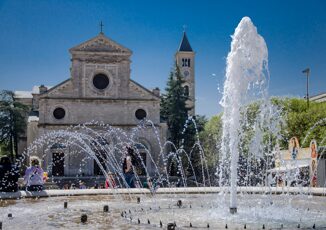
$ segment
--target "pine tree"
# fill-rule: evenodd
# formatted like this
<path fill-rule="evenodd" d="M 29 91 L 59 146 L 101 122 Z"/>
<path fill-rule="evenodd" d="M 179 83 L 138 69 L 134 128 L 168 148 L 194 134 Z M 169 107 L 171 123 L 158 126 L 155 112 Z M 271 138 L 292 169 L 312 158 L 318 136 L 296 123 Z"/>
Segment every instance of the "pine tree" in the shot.
<path fill-rule="evenodd" d="M 170 74 L 167 84 L 166 90 L 166 94 L 163 94 L 161 101 L 161 119 L 167 122 L 169 133 L 169 140 L 174 143 L 177 148 L 180 148 L 182 143 L 182 132 L 186 121 L 188 117 L 188 111 L 186 107 L 186 102 L 187 98 L 183 85 L 184 81 L 181 74 L 180 70 L 177 64 L 175 64 L 175 68 Z"/>
<path fill-rule="evenodd" d="M 188 159 L 190 160 L 196 175 L 198 175 L 199 180 L 202 176 L 201 164 L 203 163 L 200 158 L 200 149 L 194 145 L 198 142 L 195 126 L 192 121 L 188 120 L 188 109 L 186 107 L 186 102 L 188 98 L 185 91 L 184 84 L 184 80 L 181 74 L 180 69 L 176 63 L 175 68 L 170 74 L 165 91 L 167 92 L 161 96 L 161 119 L 166 122 L 167 122 L 169 134 L 168 140 L 174 143 L 174 144 L 177 149 L 182 149 L 188 154 L 187 158 L 183 153 L 177 160 L 181 160 L 185 175 L 190 177 L 193 173 L 189 164 Z M 193 119 L 196 123 L 198 133 L 202 131 L 205 123 L 207 121 L 205 117 L 194 116 Z M 177 169 L 177 163 L 175 159 L 171 163 L 171 158 L 168 165 L 172 164 L 171 168 L 171 175 L 176 175 Z"/>
<path fill-rule="evenodd" d="M 186 107 L 186 102 L 187 98 L 183 85 L 184 81 L 181 74 L 180 69 L 176 63 L 174 70 L 170 72 L 170 75 L 168 80 L 166 90 L 165 88 L 166 94 L 162 94 L 161 101 L 161 119 L 167 123 L 169 133 L 168 140 L 175 144 L 174 145 L 179 150 L 182 144 L 184 124 L 185 124 L 188 117 L 188 111 Z M 174 159 L 169 159 L 168 165 L 170 166 L 168 169 L 171 175 L 177 175 L 177 159 L 173 158 Z M 178 155 L 178 161 L 180 159 Z"/>

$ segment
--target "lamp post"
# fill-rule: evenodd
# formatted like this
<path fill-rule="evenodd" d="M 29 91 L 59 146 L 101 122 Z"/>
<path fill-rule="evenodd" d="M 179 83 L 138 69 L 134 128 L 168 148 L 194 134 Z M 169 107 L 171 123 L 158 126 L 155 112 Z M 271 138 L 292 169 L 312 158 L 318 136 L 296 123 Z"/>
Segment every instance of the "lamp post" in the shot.
<path fill-rule="evenodd" d="M 306 88 L 307 92 L 306 93 L 307 106 L 309 109 L 309 95 L 308 91 L 309 85 L 309 80 L 310 68 L 307 68 L 301 72 L 305 74 L 306 74 L 307 79 L 306 82 Z"/>

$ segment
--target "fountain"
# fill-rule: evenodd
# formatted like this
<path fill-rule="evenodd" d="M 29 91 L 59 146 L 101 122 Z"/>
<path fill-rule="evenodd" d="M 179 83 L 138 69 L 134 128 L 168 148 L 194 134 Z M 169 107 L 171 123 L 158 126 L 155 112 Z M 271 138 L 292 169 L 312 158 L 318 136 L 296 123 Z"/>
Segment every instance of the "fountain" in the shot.
<path fill-rule="evenodd" d="M 223 126 L 222 149 L 223 157 L 222 164 L 226 160 L 226 156 L 230 155 L 231 161 L 230 167 L 231 177 L 231 189 L 230 212 L 234 214 L 237 210 L 236 194 L 237 180 L 237 172 L 239 156 L 239 140 L 238 135 L 240 124 L 240 114 L 243 107 L 254 99 L 261 97 L 266 98 L 266 89 L 268 81 L 268 53 L 266 44 L 263 38 L 257 32 L 256 28 L 251 21 L 249 17 L 244 17 L 240 22 L 235 31 L 232 37 L 231 50 L 227 57 L 226 80 L 225 80 L 223 96 L 221 103 L 224 109 L 223 118 Z M 222 181 L 224 170 L 221 170 L 220 181 Z"/>
<path fill-rule="evenodd" d="M 163 228 L 167 229 L 190 228 L 232 229 L 311 228 L 326 227 L 326 191 L 322 188 L 314 188 L 299 186 L 270 187 L 264 181 L 267 175 L 261 175 L 260 171 L 267 172 L 270 163 L 279 152 L 277 145 L 272 150 L 269 144 L 265 145 L 262 138 L 264 129 L 270 131 L 271 135 L 278 136 L 279 111 L 271 105 L 267 96 L 267 89 L 269 78 L 268 69 L 267 48 L 264 40 L 257 32 L 256 28 L 248 17 L 244 17 L 239 24 L 232 38 L 231 50 L 227 58 L 226 79 L 221 103 L 224 107 L 223 124 L 222 150 L 216 178 L 209 175 L 204 150 L 200 144 L 198 134 L 196 144 L 188 154 L 183 148 L 177 149 L 171 142 L 161 143 L 157 130 L 151 121 L 144 120 L 135 128 L 128 132 L 96 121 L 45 134 L 33 142 L 23 156 L 37 155 L 47 153 L 56 144 L 74 149 L 69 154 L 82 154 L 84 158 L 80 165 L 80 172 L 89 159 L 95 160 L 109 184 L 109 189 L 87 189 L 49 190 L 41 192 L 19 192 L 11 194 L 0 194 L 0 226 L 6 229 L 33 228 L 36 224 L 42 229 L 66 228 L 71 229 L 104 229 L 109 227 L 117 229 L 148 229 Z M 124 177 L 121 165 L 123 157 L 131 148 L 137 161 L 137 166 L 134 170 L 138 188 L 130 189 Z M 242 147 L 242 141 L 245 137 L 241 131 L 241 126 L 248 125 L 243 117 L 253 101 L 257 102 L 257 117 L 251 125 L 255 131 L 248 146 L 247 150 Z M 137 138 L 143 129 L 151 129 L 160 147 L 160 153 L 152 153 Z M 197 153 L 200 161 L 200 174 L 197 174 L 189 156 Z M 171 159 L 175 160 L 178 164 L 176 177 L 170 177 Z M 245 150 L 251 154 L 245 165 L 241 156 Z M 190 117 L 185 126 L 185 130 L 194 120 Z M 52 164 L 46 164 L 46 171 L 51 172 Z M 289 175 L 289 180 L 297 180 L 297 175 Z M 141 151 L 145 151 L 147 158 L 145 162 Z M 266 160 L 262 155 L 264 151 L 268 152 Z M 239 177 L 240 170 L 247 172 Z M 245 176 L 246 182 L 240 182 Z M 144 186 L 146 180 L 149 189 Z M 152 170 L 148 170 L 149 163 Z M 317 126 L 326 121 L 321 121 Z"/>

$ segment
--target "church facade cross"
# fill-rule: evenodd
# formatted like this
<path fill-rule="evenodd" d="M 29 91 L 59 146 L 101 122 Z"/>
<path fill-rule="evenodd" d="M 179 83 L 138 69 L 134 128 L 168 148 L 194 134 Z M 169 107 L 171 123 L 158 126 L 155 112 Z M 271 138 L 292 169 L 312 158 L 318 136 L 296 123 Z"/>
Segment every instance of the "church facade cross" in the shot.
<path fill-rule="evenodd" d="M 103 34 L 103 28 L 104 26 L 101 20 L 100 25 L 100 33 Z"/>

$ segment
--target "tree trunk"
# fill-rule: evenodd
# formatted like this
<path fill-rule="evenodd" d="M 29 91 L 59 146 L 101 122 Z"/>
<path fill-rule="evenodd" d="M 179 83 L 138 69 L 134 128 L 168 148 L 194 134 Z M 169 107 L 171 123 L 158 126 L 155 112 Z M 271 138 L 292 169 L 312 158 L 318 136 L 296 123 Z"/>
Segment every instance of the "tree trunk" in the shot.
<path fill-rule="evenodd" d="M 14 143 L 13 144 L 13 154 L 15 157 L 16 160 L 18 157 L 18 135 L 16 132 L 13 136 Z"/>
<path fill-rule="evenodd" d="M 10 146 L 10 156 L 12 163 L 14 160 L 14 153 L 13 138 L 11 134 L 9 146 Z"/>

